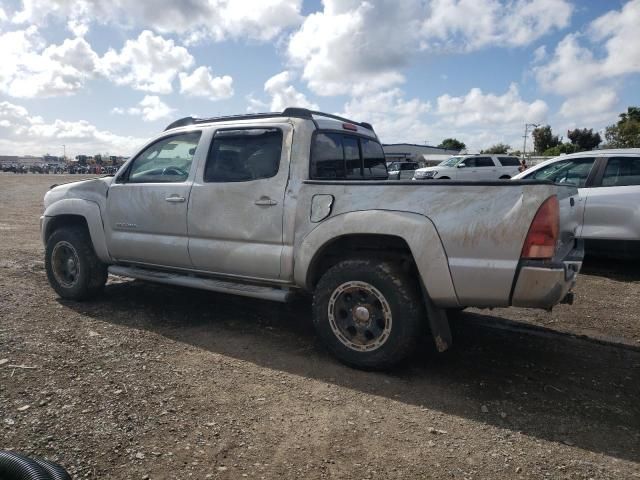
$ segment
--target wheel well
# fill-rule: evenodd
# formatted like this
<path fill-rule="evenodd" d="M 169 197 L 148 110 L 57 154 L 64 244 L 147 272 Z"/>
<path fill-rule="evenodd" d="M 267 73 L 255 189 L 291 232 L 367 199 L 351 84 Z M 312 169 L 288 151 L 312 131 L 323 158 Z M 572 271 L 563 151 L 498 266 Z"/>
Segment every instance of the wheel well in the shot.
<path fill-rule="evenodd" d="M 339 237 L 327 243 L 318 251 L 310 264 L 307 276 L 308 284 L 312 289 L 328 269 L 340 261 L 350 258 L 370 258 L 398 262 L 409 272 L 417 274 L 417 269 L 410 248 L 403 238 L 391 235 L 371 234 L 351 234 Z"/>
<path fill-rule="evenodd" d="M 502 179 L 508 179 L 512 178 L 508 175 L 504 175 L 498 178 Z"/>
<path fill-rule="evenodd" d="M 54 217 L 48 222 L 44 238 L 45 238 L 45 242 L 48 240 L 52 233 L 58 229 L 65 227 L 77 226 L 86 228 L 88 231 L 88 225 L 86 220 L 83 216 L 70 214 L 63 215 L 59 215 Z"/>

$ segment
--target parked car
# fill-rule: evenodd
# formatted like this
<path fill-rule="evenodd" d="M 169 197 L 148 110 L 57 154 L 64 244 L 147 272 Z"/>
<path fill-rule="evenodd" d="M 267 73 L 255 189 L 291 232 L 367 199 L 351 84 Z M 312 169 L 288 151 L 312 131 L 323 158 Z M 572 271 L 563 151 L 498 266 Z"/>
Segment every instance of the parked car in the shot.
<path fill-rule="evenodd" d="M 469 181 L 480 180 L 487 180 L 509 179 L 519 173 L 520 160 L 516 157 L 505 155 L 480 155 L 466 155 L 454 156 L 446 160 L 434 167 L 427 167 L 416 170 L 413 179 L 416 180 L 439 179 L 444 180 L 465 180 Z"/>
<path fill-rule="evenodd" d="M 548 160 L 517 175 L 514 179 L 532 179 L 549 180 L 559 183 L 576 185 L 579 192 L 578 206 L 582 222 L 576 236 L 585 240 L 587 248 L 592 251 L 640 258 L 640 149 L 614 149 L 590 151 L 565 155 Z"/>
<path fill-rule="evenodd" d="M 410 180 L 413 178 L 415 170 L 419 168 L 419 164 L 416 162 L 392 162 L 388 167 L 388 176 L 389 180 Z"/>
<path fill-rule="evenodd" d="M 356 367 L 375 368 L 393 365 L 412 353 L 424 331 L 429 330 L 439 351 L 447 349 L 451 342 L 446 309 L 517 306 L 548 309 L 560 302 L 568 302 L 582 261 L 581 245 L 573 236 L 578 223 L 575 186 L 529 181 L 459 185 L 447 182 L 388 182 L 383 149 L 371 125 L 306 109 L 290 108 L 281 113 L 203 119 L 185 118 L 174 122 L 123 165 L 115 177 L 103 177 L 56 186 L 45 195 L 41 229 L 45 250 L 45 267 L 50 284 L 62 298 L 81 300 L 96 294 L 104 287 L 108 274 L 284 302 L 300 291 L 313 295 L 312 319 L 319 335 L 340 360 Z"/>

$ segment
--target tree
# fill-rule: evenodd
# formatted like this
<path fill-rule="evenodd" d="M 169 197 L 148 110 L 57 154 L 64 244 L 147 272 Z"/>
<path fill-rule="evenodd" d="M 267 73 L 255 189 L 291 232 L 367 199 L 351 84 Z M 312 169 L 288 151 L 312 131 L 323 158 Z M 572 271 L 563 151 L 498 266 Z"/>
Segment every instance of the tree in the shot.
<path fill-rule="evenodd" d="M 534 148 L 537 153 L 544 152 L 549 149 L 560 145 L 561 141 L 557 135 L 553 135 L 550 125 L 535 128 L 532 133 L 534 140 Z"/>
<path fill-rule="evenodd" d="M 607 127 L 605 133 L 605 137 L 607 141 L 607 146 L 614 148 L 633 148 L 640 147 L 640 107 L 628 107 L 627 112 L 619 115 L 620 121 Z"/>
<path fill-rule="evenodd" d="M 479 153 L 488 154 L 506 154 L 511 147 L 508 145 L 501 143 L 499 143 L 492 146 L 485 150 L 483 150 Z"/>
<path fill-rule="evenodd" d="M 443 149 L 459 151 L 466 149 L 466 144 L 454 138 L 447 138 L 442 141 L 438 147 Z"/>
<path fill-rule="evenodd" d="M 599 133 L 593 133 L 593 129 L 580 129 L 576 128 L 576 129 L 568 131 L 567 135 L 573 145 L 577 146 L 577 151 L 581 151 L 592 150 L 598 146 L 602 141 Z"/>
<path fill-rule="evenodd" d="M 566 154 L 573 153 L 579 151 L 577 146 L 571 143 L 567 142 L 565 143 L 561 143 L 542 152 L 542 156 L 558 156 L 561 154 Z"/>

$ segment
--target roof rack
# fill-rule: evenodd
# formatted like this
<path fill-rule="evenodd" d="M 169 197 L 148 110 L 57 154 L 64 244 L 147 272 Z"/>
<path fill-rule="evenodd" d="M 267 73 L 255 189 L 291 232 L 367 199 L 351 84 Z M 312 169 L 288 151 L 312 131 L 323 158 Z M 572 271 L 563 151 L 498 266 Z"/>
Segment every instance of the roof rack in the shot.
<path fill-rule="evenodd" d="M 164 131 L 184 126 L 204 123 L 223 122 L 237 120 L 249 120 L 280 117 L 291 117 L 309 119 L 313 121 L 317 128 L 319 128 L 313 116 L 320 116 L 360 126 L 373 131 L 373 127 L 370 123 L 362 122 L 358 122 L 342 117 L 335 115 L 303 108 L 289 107 L 280 112 L 275 112 L 237 115 L 206 118 L 195 118 L 190 116 L 179 119 L 173 122 L 166 127 Z"/>

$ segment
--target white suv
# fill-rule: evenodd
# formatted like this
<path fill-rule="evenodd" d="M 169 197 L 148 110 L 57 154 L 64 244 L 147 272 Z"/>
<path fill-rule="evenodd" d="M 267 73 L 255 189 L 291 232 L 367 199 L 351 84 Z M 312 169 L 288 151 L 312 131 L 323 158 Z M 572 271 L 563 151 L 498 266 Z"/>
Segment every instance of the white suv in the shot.
<path fill-rule="evenodd" d="M 451 157 L 434 167 L 421 168 L 415 171 L 413 180 L 441 179 L 442 180 L 480 180 L 485 181 L 489 180 L 508 179 L 519 173 L 520 160 L 516 157 L 507 155 L 487 155 L 480 154 L 476 155 L 463 155 Z"/>

